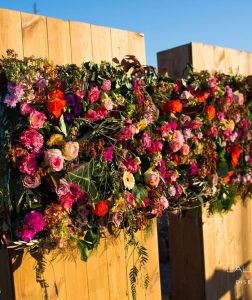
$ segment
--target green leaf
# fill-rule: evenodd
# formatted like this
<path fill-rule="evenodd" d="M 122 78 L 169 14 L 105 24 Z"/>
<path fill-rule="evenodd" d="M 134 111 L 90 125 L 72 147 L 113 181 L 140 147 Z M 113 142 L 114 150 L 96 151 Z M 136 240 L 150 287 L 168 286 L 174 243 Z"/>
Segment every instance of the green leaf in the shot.
<path fill-rule="evenodd" d="M 89 251 L 88 247 L 85 243 L 84 241 L 80 240 L 78 240 L 77 245 L 78 248 L 81 254 L 81 260 L 86 262 L 89 256 Z"/>
<path fill-rule="evenodd" d="M 142 201 L 144 201 L 145 198 L 148 197 L 148 193 L 146 189 L 143 186 L 139 185 L 135 185 L 133 189 L 132 190 L 133 193 L 135 197 L 135 199 L 137 202 Z"/>
<path fill-rule="evenodd" d="M 84 191 L 90 196 L 91 200 L 93 203 L 97 203 L 100 199 L 99 200 L 99 195 L 97 190 L 95 182 L 92 179 L 92 174 L 94 173 L 94 169 L 95 167 L 93 159 L 92 159 L 88 162 L 84 163 L 80 165 L 80 167 L 68 173 L 67 174 L 68 180 L 74 183 L 79 185 L 83 191 Z"/>
<path fill-rule="evenodd" d="M 229 169 L 228 168 L 228 164 L 225 162 L 220 162 L 218 166 L 217 171 L 218 176 L 223 177 L 225 177 L 227 174 Z"/>
<path fill-rule="evenodd" d="M 64 117 L 63 114 L 62 114 L 59 120 L 59 125 L 62 132 L 65 136 L 67 136 L 67 132 L 66 125 L 64 121 Z"/>

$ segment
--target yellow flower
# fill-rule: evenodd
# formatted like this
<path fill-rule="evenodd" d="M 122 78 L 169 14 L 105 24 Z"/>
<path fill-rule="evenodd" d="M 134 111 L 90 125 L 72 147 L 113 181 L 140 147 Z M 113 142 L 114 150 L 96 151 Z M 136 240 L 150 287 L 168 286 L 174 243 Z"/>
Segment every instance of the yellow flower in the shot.
<path fill-rule="evenodd" d="M 125 171 L 123 175 L 123 180 L 125 188 L 129 189 L 133 189 L 133 188 L 135 184 L 135 179 L 132 173 L 131 173 L 127 171 Z"/>
<path fill-rule="evenodd" d="M 203 150 L 203 144 L 202 144 L 198 142 L 196 142 L 195 145 L 194 153 L 197 155 L 198 155 L 202 154 Z"/>
<path fill-rule="evenodd" d="M 225 130 L 229 128 L 232 132 L 234 130 L 235 124 L 233 120 L 229 120 L 223 119 L 220 123 L 223 130 Z"/>
<path fill-rule="evenodd" d="M 54 145 L 56 145 L 60 144 L 63 140 L 63 135 L 61 134 L 55 134 L 51 135 L 49 140 L 47 141 L 47 145 L 50 147 Z"/>
<path fill-rule="evenodd" d="M 148 124 L 146 119 L 144 119 L 140 120 L 137 124 L 136 122 L 136 127 L 138 131 L 138 132 L 144 130 L 147 126 Z"/>
<path fill-rule="evenodd" d="M 111 210 L 113 212 L 119 212 L 124 210 L 125 206 L 125 201 L 121 196 L 120 198 L 116 200 L 114 205 Z"/>

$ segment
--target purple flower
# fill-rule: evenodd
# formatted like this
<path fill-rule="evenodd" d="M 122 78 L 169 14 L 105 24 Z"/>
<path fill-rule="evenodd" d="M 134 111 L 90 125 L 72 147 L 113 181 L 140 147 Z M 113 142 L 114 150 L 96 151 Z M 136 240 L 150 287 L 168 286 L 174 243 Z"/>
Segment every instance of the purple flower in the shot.
<path fill-rule="evenodd" d="M 12 82 L 8 82 L 7 89 L 8 87 L 8 93 L 4 100 L 4 102 L 7 106 L 12 108 L 16 107 L 16 104 L 20 102 L 24 94 L 24 90 L 22 86 L 20 84 L 16 84 Z"/>

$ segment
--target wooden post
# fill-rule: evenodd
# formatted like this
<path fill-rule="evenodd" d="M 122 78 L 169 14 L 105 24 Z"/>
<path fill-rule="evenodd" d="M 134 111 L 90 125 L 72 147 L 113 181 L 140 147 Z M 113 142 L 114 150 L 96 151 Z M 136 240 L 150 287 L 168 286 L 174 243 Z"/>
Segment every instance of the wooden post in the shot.
<path fill-rule="evenodd" d="M 251 241 L 252 225 L 252 202 L 248 198 L 244 205 L 240 198 L 231 211 L 223 215 L 216 214 L 208 217 L 207 209 L 203 208 L 199 219 L 194 211 L 188 211 L 181 217 L 172 216 L 169 220 L 169 237 L 171 268 L 172 292 L 172 299 L 179 300 L 204 300 L 217 300 L 252 299 L 252 245 Z M 202 70 L 217 71 L 234 74 L 239 73 L 246 76 L 252 74 L 252 53 L 197 43 L 192 43 L 158 53 L 158 67 L 161 72 L 168 72 L 169 76 L 181 78 L 188 63 L 192 65 L 198 71 Z"/>
<path fill-rule="evenodd" d="M 24 56 L 46 57 L 55 63 L 61 64 L 72 63 L 79 65 L 84 61 L 90 61 L 99 62 L 103 60 L 111 62 L 113 57 L 120 59 L 129 54 L 136 56 L 141 63 L 145 64 L 145 51 L 143 34 L 82 23 L 56 19 L 14 11 L 0 9 L 0 55 L 6 55 L 6 49 L 14 49 L 21 59 Z M 118 240 L 113 241 L 108 238 L 103 240 L 97 251 L 93 253 L 87 263 L 80 261 L 79 255 L 72 254 L 65 260 L 59 258 L 50 263 L 51 255 L 44 257 L 48 262 L 45 273 L 45 279 L 48 284 L 48 299 L 75 300 L 108 299 L 115 300 L 132 299 L 128 279 L 129 268 L 132 262 L 127 261 L 125 255 L 125 243 L 123 233 Z M 34 268 L 36 260 L 27 253 L 21 254 L 14 258 L 9 258 L 9 251 L 0 249 L 0 286 L 2 293 L 0 300 L 43 300 L 43 292 L 36 281 Z M 150 289 L 145 292 L 140 285 L 137 291 L 137 296 L 142 300 L 148 299 L 157 300 L 161 299 L 161 291 L 160 287 L 157 230 L 155 221 L 147 243 L 150 260 L 147 267 L 150 278 Z"/>

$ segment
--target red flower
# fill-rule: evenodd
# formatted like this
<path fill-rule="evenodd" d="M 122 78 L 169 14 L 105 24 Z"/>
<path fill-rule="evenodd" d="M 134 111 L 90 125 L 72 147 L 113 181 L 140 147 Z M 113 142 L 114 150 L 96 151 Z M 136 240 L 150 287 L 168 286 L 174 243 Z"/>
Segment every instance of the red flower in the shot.
<path fill-rule="evenodd" d="M 108 205 L 107 200 L 103 200 L 99 202 L 95 205 L 95 209 L 93 211 L 94 214 L 98 216 L 104 216 L 108 211 Z"/>
<path fill-rule="evenodd" d="M 209 105 L 208 107 L 207 105 L 205 109 L 208 114 L 208 120 L 210 121 L 215 118 L 216 114 L 216 110 L 215 107 Z"/>
<path fill-rule="evenodd" d="M 224 178 L 224 183 L 226 184 L 230 182 L 232 175 L 233 177 L 234 171 L 235 170 L 232 170 L 228 172 L 228 173 Z"/>
<path fill-rule="evenodd" d="M 162 105 L 163 113 L 171 112 L 174 113 L 178 112 L 182 112 L 182 105 L 179 99 L 177 100 L 173 100 L 167 103 L 163 102 L 162 101 Z"/>
<path fill-rule="evenodd" d="M 66 105 L 66 101 L 64 98 L 64 94 L 63 92 L 59 90 L 57 90 L 49 92 L 48 97 L 49 95 L 49 99 L 46 105 L 48 110 L 54 117 L 58 119 L 61 116 L 62 112 L 62 111 Z"/>
<path fill-rule="evenodd" d="M 239 146 L 237 145 L 233 145 L 235 146 L 232 146 L 230 150 L 232 159 L 231 163 L 234 168 L 237 164 L 241 153 L 241 150 Z"/>

